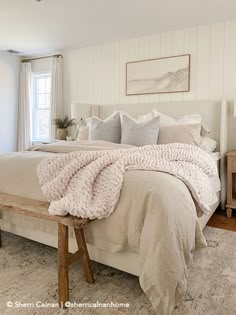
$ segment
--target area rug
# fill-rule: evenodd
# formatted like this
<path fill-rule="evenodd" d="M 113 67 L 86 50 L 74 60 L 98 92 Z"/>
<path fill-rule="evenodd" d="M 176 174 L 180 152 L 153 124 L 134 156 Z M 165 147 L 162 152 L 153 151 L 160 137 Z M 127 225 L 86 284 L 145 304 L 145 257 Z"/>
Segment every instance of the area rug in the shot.
<path fill-rule="evenodd" d="M 56 249 L 7 233 L 3 233 L 3 246 L 0 250 L 0 315 L 10 314 L 15 315 L 40 315 L 94 314 L 111 315 L 115 314 L 146 315 L 155 315 L 147 298 L 142 291 L 137 277 L 97 263 L 93 263 L 96 280 L 94 285 L 87 284 L 83 278 L 83 273 L 79 263 L 75 263 L 70 269 L 70 299 L 72 303 L 70 308 L 66 310 L 56 308 L 57 298 L 57 253 Z M 173 315 L 236 315 L 236 233 L 209 227 L 205 228 L 204 233 L 208 242 L 208 248 L 202 249 L 196 252 L 193 263 L 189 267 L 188 289 L 182 303 L 175 307 Z M 89 303 L 89 307 L 78 307 L 78 303 L 84 304 Z M 105 303 L 110 303 L 108 307 L 100 308 Z"/>

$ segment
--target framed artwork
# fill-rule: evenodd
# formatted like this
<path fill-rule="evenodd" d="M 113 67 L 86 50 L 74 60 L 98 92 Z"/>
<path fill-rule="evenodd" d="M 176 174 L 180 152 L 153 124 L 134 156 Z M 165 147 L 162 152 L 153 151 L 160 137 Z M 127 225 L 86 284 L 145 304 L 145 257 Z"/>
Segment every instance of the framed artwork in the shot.
<path fill-rule="evenodd" d="M 183 55 L 153 59 L 130 62 L 126 63 L 126 95 L 154 94 L 159 93 L 165 93 L 188 92 L 190 89 L 190 54 L 186 54 L 188 55 Z"/>

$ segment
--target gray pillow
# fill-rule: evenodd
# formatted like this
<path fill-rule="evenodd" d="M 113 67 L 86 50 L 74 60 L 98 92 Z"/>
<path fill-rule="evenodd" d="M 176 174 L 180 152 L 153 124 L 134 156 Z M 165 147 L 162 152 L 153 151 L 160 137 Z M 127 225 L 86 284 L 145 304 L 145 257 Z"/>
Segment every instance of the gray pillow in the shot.
<path fill-rule="evenodd" d="M 102 120 L 96 117 L 91 117 L 91 119 L 88 125 L 89 125 L 89 140 L 102 140 L 111 142 L 116 143 L 120 143 L 121 135 L 121 128 L 120 115 L 119 113 L 115 113 L 104 120 Z"/>
<path fill-rule="evenodd" d="M 125 115 L 123 115 L 122 123 L 121 128 L 122 126 L 121 143 L 124 144 L 128 144 L 138 146 L 157 144 L 158 134 L 159 130 L 160 118 L 159 116 L 151 118 L 152 119 L 142 122 L 138 122 L 133 120 L 129 117 Z"/>

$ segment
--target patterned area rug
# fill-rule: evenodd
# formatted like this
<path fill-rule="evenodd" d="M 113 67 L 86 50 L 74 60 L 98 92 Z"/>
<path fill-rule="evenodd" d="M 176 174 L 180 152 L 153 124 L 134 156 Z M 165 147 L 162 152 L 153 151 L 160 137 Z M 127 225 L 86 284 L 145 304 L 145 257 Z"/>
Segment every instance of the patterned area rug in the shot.
<path fill-rule="evenodd" d="M 34 315 L 40 314 L 44 315 L 93 314 L 111 315 L 116 314 L 127 314 L 154 315 L 150 303 L 140 288 L 138 278 L 115 269 L 93 262 L 96 280 L 94 285 L 87 284 L 83 279 L 83 275 L 80 265 L 76 263 L 70 268 L 70 296 L 72 302 L 81 303 L 110 303 L 130 303 L 128 308 L 119 307 L 107 308 L 76 308 L 76 303 L 70 309 L 64 310 L 53 307 L 57 302 L 57 271 L 56 267 L 57 257 L 57 251 L 53 248 L 7 233 L 3 233 L 3 246 L 0 250 L 0 315 L 10 314 Z M 174 315 L 236 315 L 236 233 L 219 229 L 207 227 L 204 232 L 208 242 L 208 248 L 196 252 L 194 261 L 189 268 L 188 290 L 182 303 L 176 306 Z M 36 301 L 39 306 L 35 307 Z M 51 305 L 46 306 L 45 302 Z"/>

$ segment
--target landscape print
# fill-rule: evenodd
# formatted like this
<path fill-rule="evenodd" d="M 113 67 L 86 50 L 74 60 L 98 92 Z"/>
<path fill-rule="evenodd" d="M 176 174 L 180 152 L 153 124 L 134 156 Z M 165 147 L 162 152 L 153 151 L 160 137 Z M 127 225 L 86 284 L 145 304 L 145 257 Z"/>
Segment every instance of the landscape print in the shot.
<path fill-rule="evenodd" d="M 189 79 L 190 75 L 190 55 L 182 55 L 178 56 L 132 62 L 126 63 L 126 94 L 129 95 L 147 94 L 164 93 L 182 92 L 189 91 L 190 85 Z"/>

